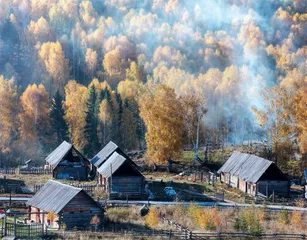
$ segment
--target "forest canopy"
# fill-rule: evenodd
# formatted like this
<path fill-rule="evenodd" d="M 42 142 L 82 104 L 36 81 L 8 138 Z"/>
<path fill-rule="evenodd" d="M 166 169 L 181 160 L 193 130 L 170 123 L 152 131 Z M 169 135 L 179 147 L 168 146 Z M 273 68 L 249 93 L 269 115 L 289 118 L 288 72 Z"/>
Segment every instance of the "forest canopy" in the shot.
<path fill-rule="evenodd" d="M 156 137 L 145 135 L 152 120 L 164 119 L 156 113 L 166 114 L 159 107 L 164 106 L 177 121 L 180 131 L 176 131 L 175 152 L 163 154 L 163 161 L 169 156 L 176 156 L 182 145 L 191 145 L 195 148 L 194 140 L 198 131 L 200 144 L 209 141 L 213 144 L 238 143 L 246 140 L 266 141 L 271 151 L 270 158 L 283 168 L 303 167 L 307 145 L 306 103 L 307 81 L 307 0 L 205 0 L 104 0 L 0 0 L 0 132 L 0 167 L 20 164 L 29 158 L 40 160 L 64 139 L 69 140 L 90 157 L 111 139 L 127 150 L 144 149 L 148 140 Z M 157 146 L 147 143 L 153 156 L 161 156 L 156 152 Z M 164 127 L 171 126 L 173 118 L 165 122 L 158 120 Z M 199 109 L 206 109 L 200 116 Z M 152 104 L 153 109 L 146 108 Z"/>

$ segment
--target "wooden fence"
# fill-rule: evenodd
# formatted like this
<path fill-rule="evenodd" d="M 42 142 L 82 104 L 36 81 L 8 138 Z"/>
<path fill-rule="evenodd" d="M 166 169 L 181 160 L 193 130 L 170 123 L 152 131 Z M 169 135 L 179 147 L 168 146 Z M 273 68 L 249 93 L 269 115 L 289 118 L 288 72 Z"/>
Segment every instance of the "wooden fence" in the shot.
<path fill-rule="evenodd" d="M 3 168 L 5 169 L 0 169 L 0 174 L 3 174 L 12 175 L 16 174 L 16 168 Z"/>
<path fill-rule="evenodd" d="M 105 229 L 101 232 L 77 231 L 71 231 L 47 232 L 47 235 L 52 236 L 56 236 L 60 238 L 67 239 L 73 239 L 77 237 L 85 236 L 89 239 L 102 239 L 107 238 L 107 239 L 116 237 L 121 238 L 133 237 L 133 239 L 142 239 L 146 238 L 153 239 L 166 239 L 173 240 L 171 239 L 200 240 L 206 240 L 210 239 L 215 240 L 224 240 L 235 239 L 239 240 L 254 239 L 277 239 L 281 240 L 298 239 L 307 239 L 307 236 L 304 234 L 252 234 L 237 232 L 209 232 L 205 233 L 197 232 L 180 231 L 176 230 L 156 230 L 118 229 Z"/>
<path fill-rule="evenodd" d="M 68 183 L 68 185 L 79 188 L 81 188 L 86 192 L 90 194 L 91 194 L 95 193 L 93 192 L 99 190 L 104 190 L 104 186 L 102 185 L 94 185 L 82 184 L 78 184 Z M 35 193 L 39 191 L 44 185 L 45 184 L 40 184 L 38 185 L 34 185 L 32 188 L 33 192 Z"/>
<path fill-rule="evenodd" d="M 28 174 L 45 175 L 52 175 L 52 171 L 51 169 L 37 168 L 27 169 L 9 168 L 2 168 L 4 169 L 0 169 L 0 174 L 10 175 L 23 174 Z"/>
<path fill-rule="evenodd" d="M 12 236 L 24 239 L 36 239 L 41 238 L 39 237 L 43 235 L 44 227 L 43 229 L 43 224 L 36 223 L 34 224 L 26 224 L 12 223 L 8 223 L 8 222 L 4 225 L 6 225 L 6 227 L 4 231 L 4 236 Z"/>
<path fill-rule="evenodd" d="M 182 234 L 178 235 L 177 233 L 177 236 L 181 236 L 181 239 L 201 240 L 214 239 L 258 239 L 256 238 L 267 239 L 307 239 L 307 235 L 303 234 L 253 234 L 241 232 L 194 232 L 185 227 L 181 225 L 177 222 L 173 220 L 168 219 L 164 217 L 161 217 L 161 220 L 174 228 Z"/>
<path fill-rule="evenodd" d="M 30 169 L 19 169 L 19 174 L 30 174 L 45 175 L 52 175 L 53 171 L 52 173 L 52 169 L 37 168 L 34 168 Z"/>

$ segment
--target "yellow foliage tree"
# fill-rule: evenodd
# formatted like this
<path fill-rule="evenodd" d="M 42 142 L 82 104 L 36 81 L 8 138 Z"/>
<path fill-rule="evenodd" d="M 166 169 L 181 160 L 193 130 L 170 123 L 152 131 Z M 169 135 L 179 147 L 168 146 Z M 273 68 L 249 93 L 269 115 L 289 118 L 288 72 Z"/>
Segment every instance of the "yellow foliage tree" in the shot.
<path fill-rule="evenodd" d="M 71 79 L 65 87 L 65 94 L 66 98 L 64 103 L 65 111 L 65 119 L 67 122 L 69 129 L 70 138 L 73 144 L 75 144 L 77 148 L 82 149 L 85 143 L 84 138 L 83 130 L 85 125 L 85 118 L 87 95 L 87 88 Z"/>
<path fill-rule="evenodd" d="M 15 119 L 17 113 L 17 101 L 18 103 L 17 94 L 17 88 L 14 83 L 13 79 L 9 80 L 4 79 L 4 78 L 1 74 L 0 77 L 0 130 L 1 134 L 0 143 L 0 149 L 2 153 L 9 152 L 11 151 L 11 142 L 14 136 L 14 131 L 16 134 L 17 126 Z"/>
<path fill-rule="evenodd" d="M 184 122 L 182 108 L 180 101 L 177 97 L 174 90 L 162 84 L 156 87 L 153 94 L 149 93 L 145 94 L 140 101 L 140 115 L 144 120 L 147 130 L 146 136 L 147 148 L 147 153 L 156 163 L 166 163 L 169 159 L 173 159 L 179 156 L 182 150 L 183 144 L 183 138 Z"/>
<path fill-rule="evenodd" d="M 273 156 L 276 164 L 278 164 L 282 169 L 287 170 L 287 163 L 289 159 L 292 141 L 291 137 L 294 131 L 292 114 L 293 110 L 292 99 L 291 93 L 285 89 L 278 86 L 276 86 L 270 89 L 264 89 L 263 95 L 265 102 L 265 109 L 261 111 L 254 109 L 253 110 L 259 123 L 267 132 L 268 138 L 268 142 L 272 149 Z"/>
<path fill-rule="evenodd" d="M 145 218 L 145 222 L 146 226 L 151 227 L 151 228 L 155 226 L 159 223 L 159 218 L 157 209 L 155 207 L 151 207 L 149 211 Z"/>
<path fill-rule="evenodd" d="M 53 79 L 57 88 L 53 91 L 59 90 L 63 92 L 65 84 L 66 84 L 69 78 L 69 76 L 70 68 L 68 64 L 68 60 L 65 58 L 63 50 L 61 45 L 58 41 L 56 42 L 48 42 L 43 44 L 40 49 L 39 54 L 39 55 L 43 62 L 45 66 L 47 71 Z"/>
<path fill-rule="evenodd" d="M 19 125 L 20 139 L 29 157 L 36 160 L 39 150 L 51 139 L 48 139 L 48 135 L 50 128 L 49 103 L 48 95 L 44 87 L 41 83 L 38 87 L 35 83 L 34 85 L 29 85 L 20 98 L 20 111 L 18 115 Z"/>
<path fill-rule="evenodd" d="M 98 62 L 97 52 L 89 48 L 87 48 L 85 57 L 85 61 L 87 65 L 88 71 L 91 76 L 93 76 L 95 70 L 97 66 Z"/>
<path fill-rule="evenodd" d="M 293 101 L 294 105 L 294 118 L 298 131 L 297 130 L 298 135 L 297 139 L 302 153 L 306 153 L 307 151 L 307 121 L 306 123 L 307 115 L 306 107 L 307 99 L 307 88 L 303 88 L 298 91 L 294 97 Z"/>
<path fill-rule="evenodd" d="M 28 27 L 27 32 L 27 38 L 35 44 L 37 41 L 44 42 L 52 40 L 53 36 L 53 32 L 49 24 L 46 20 L 45 18 L 41 17 L 35 22 L 36 21 L 31 21 Z"/>

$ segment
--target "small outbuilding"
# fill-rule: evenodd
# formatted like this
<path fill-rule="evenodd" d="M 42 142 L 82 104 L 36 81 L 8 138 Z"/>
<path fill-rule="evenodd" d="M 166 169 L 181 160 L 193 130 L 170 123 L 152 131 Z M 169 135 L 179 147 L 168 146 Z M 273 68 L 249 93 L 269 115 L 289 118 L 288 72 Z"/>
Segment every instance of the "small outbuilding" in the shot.
<path fill-rule="evenodd" d="M 290 187 L 290 183 L 287 177 L 273 162 L 257 156 L 249 154 L 237 152 L 234 152 L 231 156 L 226 162 L 218 171 L 221 181 L 235 188 L 239 188 L 243 192 L 256 196 L 258 194 L 262 194 L 268 196 L 274 193 L 276 195 L 285 197 L 289 196 Z"/>
<path fill-rule="evenodd" d="M 89 160 L 85 157 L 71 144 L 65 141 L 64 141 L 45 159 L 46 163 L 45 168 L 53 170 L 53 177 L 56 179 L 66 179 L 83 181 L 87 181 L 89 177 L 90 168 L 90 164 Z"/>
<path fill-rule="evenodd" d="M 95 215 L 100 219 L 100 223 L 103 224 L 104 214 L 103 208 L 82 189 L 51 180 L 49 180 L 30 200 L 25 203 L 29 206 L 29 219 L 34 222 L 41 223 L 48 227 L 59 228 L 61 224 L 65 224 L 67 229 L 77 228 L 78 229 L 89 229 L 91 225 L 91 221 Z"/>
<path fill-rule="evenodd" d="M 116 152 L 112 152 L 114 153 L 106 159 L 101 166 L 97 169 L 98 175 L 98 183 L 105 186 L 105 191 L 110 199 L 119 198 L 130 198 L 139 199 L 143 197 L 145 181 L 144 177 L 137 168 L 135 163 L 131 159 Z"/>

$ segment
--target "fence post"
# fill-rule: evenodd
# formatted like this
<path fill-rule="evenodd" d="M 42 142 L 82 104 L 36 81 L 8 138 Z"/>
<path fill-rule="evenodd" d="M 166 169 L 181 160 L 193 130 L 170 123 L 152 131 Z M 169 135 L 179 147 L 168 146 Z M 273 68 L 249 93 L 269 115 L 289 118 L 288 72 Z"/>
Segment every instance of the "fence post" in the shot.
<path fill-rule="evenodd" d="M 169 240 L 171 240 L 172 236 L 172 230 L 170 230 L 169 233 Z"/>
<path fill-rule="evenodd" d="M 43 217 L 42 222 L 42 235 L 44 235 L 44 231 L 45 219 L 45 213 L 43 213 L 42 216 Z"/>
<path fill-rule="evenodd" d="M 31 228 L 30 230 L 31 225 L 28 224 L 27 226 L 28 228 L 28 237 L 30 240 L 31 236 Z"/>
<path fill-rule="evenodd" d="M 8 235 L 7 234 L 7 228 L 6 225 L 7 227 L 6 220 L 6 216 L 5 214 L 4 221 L 4 236 Z"/>
<path fill-rule="evenodd" d="M 14 214 L 14 235 L 16 238 L 16 229 L 17 231 L 16 224 L 16 214 Z"/>

